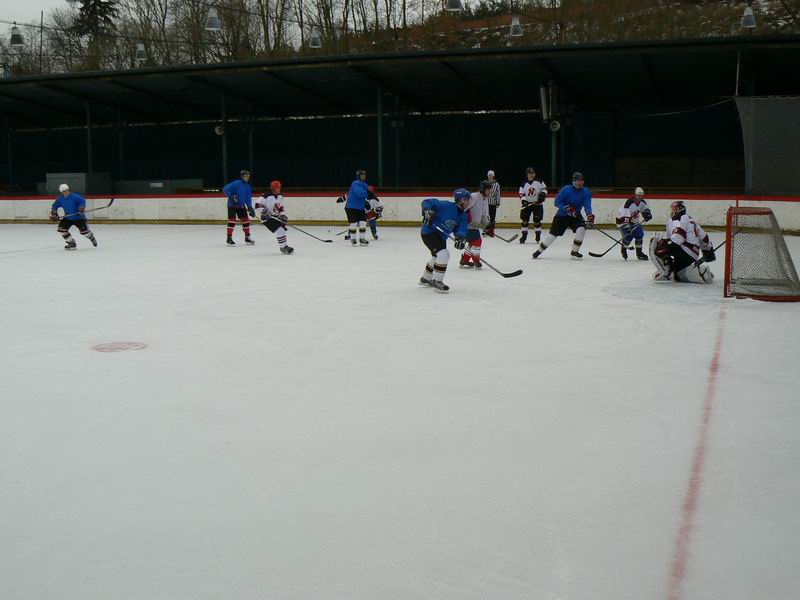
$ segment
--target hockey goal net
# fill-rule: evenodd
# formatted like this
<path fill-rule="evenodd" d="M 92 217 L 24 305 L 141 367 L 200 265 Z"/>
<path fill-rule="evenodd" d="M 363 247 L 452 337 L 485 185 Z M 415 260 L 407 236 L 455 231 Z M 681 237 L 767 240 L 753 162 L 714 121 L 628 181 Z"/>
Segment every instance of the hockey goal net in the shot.
<path fill-rule="evenodd" d="M 770 208 L 732 207 L 728 209 L 726 227 L 726 256 L 724 290 L 724 297 L 745 297 L 770 301 L 800 301 L 800 281 L 776 218 Z"/>

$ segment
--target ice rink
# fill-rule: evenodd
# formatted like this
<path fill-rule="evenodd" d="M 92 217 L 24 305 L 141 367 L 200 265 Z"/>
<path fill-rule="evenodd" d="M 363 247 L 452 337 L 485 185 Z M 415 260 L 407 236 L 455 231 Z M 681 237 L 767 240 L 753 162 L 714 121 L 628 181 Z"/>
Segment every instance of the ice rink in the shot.
<path fill-rule="evenodd" d="M 66 252 L 54 225 L 0 225 L 0 386 L 0 597 L 4 600 L 426 600 L 792 600 L 800 597 L 800 305 L 722 299 L 723 259 L 711 265 L 718 278 L 711 286 L 652 283 L 650 262 L 623 261 L 616 249 L 601 259 L 569 260 L 570 238 L 561 238 L 536 262 L 529 257 L 535 246 L 486 240 L 483 255 L 502 270 L 525 269 L 517 279 L 457 268 L 455 252 L 445 280 L 452 289 L 447 296 L 416 285 L 428 256 L 416 229 L 382 228 L 380 241 L 355 249 L 322 226 L 306 229 L 336 242 L 325 245 L 290 229 L 293 256 L 283 256 L 266 228 L 255 228 L 256 246 L 225 246 L 224 226 L 93 225 L 100 247 L 77 235 L 78 251 Z M 604 251 L 611 241 L 591 231 L 582 250 Z M 786 237 L 796 263 L 800 266 L 800 238 Z"/>

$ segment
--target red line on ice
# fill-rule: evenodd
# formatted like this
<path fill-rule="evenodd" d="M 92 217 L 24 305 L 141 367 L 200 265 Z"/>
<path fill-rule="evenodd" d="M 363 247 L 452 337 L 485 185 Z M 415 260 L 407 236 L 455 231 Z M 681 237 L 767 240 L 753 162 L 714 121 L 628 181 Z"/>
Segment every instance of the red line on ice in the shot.
<path fill-rule="evenodd" d="M 725 313 L 723 308 L 720 312 L 714 348 L 709 369 L 705 394 L 702 423 L 695 448 L 686 495 L 682 509 L 682 517 L 680 526 L 677 533 L 675 551 L 672 559 L 670 585 L 668 600 L 679 600 L 688 560 L 690 535 L 692 531 L 702 480 L 711 415 L 714 402 L 719 368 Z"/>

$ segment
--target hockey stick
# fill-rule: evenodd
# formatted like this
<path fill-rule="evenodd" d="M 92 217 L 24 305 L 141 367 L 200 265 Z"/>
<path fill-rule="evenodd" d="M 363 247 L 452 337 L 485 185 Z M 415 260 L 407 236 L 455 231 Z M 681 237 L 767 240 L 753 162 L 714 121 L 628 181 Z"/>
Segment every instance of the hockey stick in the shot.
<path fill-rule="evenodd" d="M 517 239 L 519 236 L 519 234 L 515 234 L 510 238 L 507 239 L 495 233 L 493 236 L 488 236 L 491 237 L 496 237 L 505 242 L 506 243 L 510 243 Z"/>
<path fill-rule="evenodd" d="M 506 273 L 501 271 L 492 265 L 488 262 L 482 257 L 480 257 L 481 262 L 500 275 L 505 278 L 509 278 L 516 277 L 522 274 L 524 272 L 520 269 L 514 272 Z M 448 239 L 455 241 L 455 239 L 452 235 L 452 232 L 448 232 L 437 226 L 436 228 L 439 232 L 444 234 L 448 236 Z"/>
<path fill-rule="evenodd" d="M 73 213 L 68 215 L 64 215 L 63 219 L 68 217 L 75 216 L 100 210 L 109 208 L 113 204 L 115 199 L 111 198 L 109 202 L 106 206 L 99 207 L 81 212 Z"/>
<path fill-rule="evenodd" d="M 286 223 L 282 223 L 286 227 L 290 227 L 306 235 L 324 243 L 333 243 L 333 240 L 320 238 L 308 232 L 293 225 Z M 275 217 L 270 217 L 273 218 Z"/>
<path fill-rule="evenodd" d="M 589 251 L 588 253 L 590 256 L 598 258 L 602 257 L 616 247 L 617 244 L 621 245 L 628 251 L 635 249 L 626 245 L 628 244 L 623 244 L 624 237 L 618 240 L 612 236 L 601 229 L 596 229 L 614 241 L 615 242 L 607 250 L 600 254 Z"/>

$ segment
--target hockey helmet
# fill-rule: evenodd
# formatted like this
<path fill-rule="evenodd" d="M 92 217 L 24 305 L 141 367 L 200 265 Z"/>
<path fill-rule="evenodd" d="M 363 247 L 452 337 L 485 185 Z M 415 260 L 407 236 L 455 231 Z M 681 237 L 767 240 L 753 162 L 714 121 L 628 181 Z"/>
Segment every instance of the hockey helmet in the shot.
<path fill-rule="evenodd" d="M 270 187 L 271 191 L 275 192 L 276 191 L 280 191 L 282 186 L 281 182 L 279 180 L 275 180 L 270 183 Z"/>
<path fill-rule="evenodd" d="M 526 170 L 526 175 L 529 174 L 534 174 L 534 176 L 536 172 L 534 168 L 532 167 L 528 167 Z"/>
<path fill-rule="evenodd" d="M 243 179 L 250 176 L 250 171 L 245 169 L 240 171 L 240 177 Z"/>
<path fill-rule="evenodd" d="M 583 181 L 584 179 L 584 175 L 580 172 L 575 171 L 572 175 L 572 181 Z"/>
<path fill-rule="evenodd" d="M 488 180 L 484 180 L 479 183 L 479 193 L 483 193 L 491 189 L 492 185 Z"/>
<path fill-rule="evenodd" d="M 58 188 L 60 193 L 63 193 L 70 190 L 69 186 L 65 183 L 61 183 Z"/>
<path fill-rule="evenodd" d="M 495 173 L 493 170 L 489 170 L 487 173 L 487 177 L 490 178 L 495 178 Z"/>
<path fill-rule="evenodd" d="M 671 215 L 673 219 L 677 219 L 686 214 L 686 206 L 682 200 L 679 200 L 671 203 Z"/>
<path fill-rule="evenodd" d="M 468 202 L 470 198 L 470 192 L 463 188 L 459 188 L 454 191 L 453 195 L 455 203 L 460 204 Z"/>
<path fill-rule="evenodd" d="M 637 196 L 644 196 L 644 192 L 643 188 L 639 187 L 636 187 L 634 193 Z"/>
<path fill-rule="evenodd" d="M 362 180 L 362 181 L 366 180 L 366 176 L 367 174 L 365 170 L 361 169 L 360 169 L 356 171 L 356 178 Z"/>

